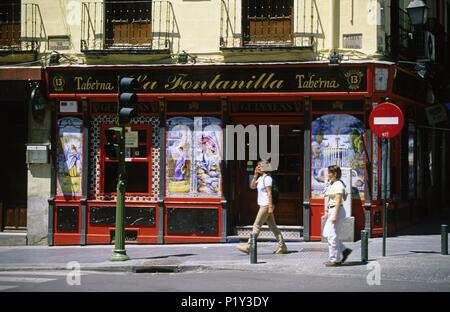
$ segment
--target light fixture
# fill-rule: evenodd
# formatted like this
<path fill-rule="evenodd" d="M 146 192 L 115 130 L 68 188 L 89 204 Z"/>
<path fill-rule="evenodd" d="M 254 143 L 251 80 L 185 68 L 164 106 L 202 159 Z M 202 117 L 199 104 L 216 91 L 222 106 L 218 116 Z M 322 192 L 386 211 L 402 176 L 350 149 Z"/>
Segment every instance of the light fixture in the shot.
<path fill-rule="evenodd" d="M 60 61 L 61 55 L 57 52 L 53 52 L 50 56 L 49 60 L 49 64 L 51 65 L 55 65 L 59 64 L 59 59 Z"/>
<path fill-rule="evenodd" d="M 335 50 L 331 56 L 330 54 L 329 61 L 329 65 L 332 66 L 339 65 L 341 59 L 341 55 L 339 54 L 338 54 Z"/>
<path fill-rule="evenodd" d="M 178 63 L 183 64 L 187 64 L 188 62 L 188 58 L 189 56 L 187 52 L 183 50 L 178 56 Z"/>
<path fill-rule="evenodd" d="M 423 25 L 426 23 L 427 18 L 427 14 L 428 8 L 425 3 L 421 0 L 412 0 L 406 9 L 411 20 L 411 23 L 416 26 Z"/>

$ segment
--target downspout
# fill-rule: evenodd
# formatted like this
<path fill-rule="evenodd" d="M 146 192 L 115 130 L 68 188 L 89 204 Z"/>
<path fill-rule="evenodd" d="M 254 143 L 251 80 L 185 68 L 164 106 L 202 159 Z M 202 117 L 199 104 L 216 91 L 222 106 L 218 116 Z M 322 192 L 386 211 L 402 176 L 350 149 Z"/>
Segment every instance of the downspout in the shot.
<path fill-rule="evenodd" d="M 339 17 L 340 15 L 340 0 L 329 0 L 330 6 L 329 4 L 330 10 L 330 50 L 331 52 L 336 51 L 336 53 L 339 47 L 339 39 L 340 31 L 339 27 L 340 21 Z"/>

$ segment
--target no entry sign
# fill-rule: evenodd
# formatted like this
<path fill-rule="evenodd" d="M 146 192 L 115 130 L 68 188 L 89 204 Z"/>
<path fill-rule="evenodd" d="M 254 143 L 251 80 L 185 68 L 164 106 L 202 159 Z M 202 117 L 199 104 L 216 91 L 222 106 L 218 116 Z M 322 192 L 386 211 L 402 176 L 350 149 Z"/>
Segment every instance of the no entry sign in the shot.
<path fill-rule="evenodd" d="M 403 126 L 404 122 L 404 118 L 401 109 L 397 106 L 391 103 L 385 102 L 377 106 L 371 113 L 369 119 L 370 127 L 372 131 L 379 137 L 386 139 L 391 138 L 397 135 L 401 130 Z"/>

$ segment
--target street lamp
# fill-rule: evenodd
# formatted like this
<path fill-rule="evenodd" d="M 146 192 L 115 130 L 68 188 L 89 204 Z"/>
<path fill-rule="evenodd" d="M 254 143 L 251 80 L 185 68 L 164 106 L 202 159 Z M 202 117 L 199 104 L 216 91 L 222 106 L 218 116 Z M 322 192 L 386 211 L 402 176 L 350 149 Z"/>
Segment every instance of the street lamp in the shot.
<path fill-rule="evenodd" d="M 416 26 L 425 24 L 427 19 L 427 14 L 428 8 L 425 3 L 421 0 L 412 0 L 406 9 L 411 20 L 411 23 Z"/>

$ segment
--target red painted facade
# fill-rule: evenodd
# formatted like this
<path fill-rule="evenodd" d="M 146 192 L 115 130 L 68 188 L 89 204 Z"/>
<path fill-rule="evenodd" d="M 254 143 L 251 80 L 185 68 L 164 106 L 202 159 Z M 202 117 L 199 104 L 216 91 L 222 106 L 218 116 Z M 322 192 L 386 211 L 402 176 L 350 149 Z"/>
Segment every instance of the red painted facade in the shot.
<path fill-rule="evenodd" d="M 405 125 L 409 122 L 415 124 L 416 109 L 424 105 L 423 101 L 416 101 L 394 93 L 394 81 L 397 71 L 404 71 L 389 63 L 368 62 L 343 64 L 338 67 L 342 70 L 349 66 L 363 71 L 366 84 L 363 91 L 349 90 L 345 92 L 319 91 L 293 92 L 293 90 L 272 92 L 215 92 L 205 93 L 193 92 L 189 93 L 177 92 L 138 93 L 139 103 L 154 103 L 158 108 L 158 112 L 145 112 L 140 115 L 159 118 L 163 127 L 166 119 L 172 116 L 215 116 L 222 119 L 222 127 L 228 122 L 235 124 L 264 124 L 273 123 L 289 125 L 299 125 L 305 130 L 311 129 L 311 122 L 314 117 L 328 114 L 349 114 L 359 117 L 363 121 L 365 133 L 369 128 L 368 118 L 374 103 L 381 103 L 387 97 L 407 114 Z M 133 196 L 149 196 L 144 200 L 128 199 L 126 205 L 132 207 L 150 207 L 154 209 L 155 224 L 148 226 L 126 226 L 126 231 L 133 231 L 138 234 L 133 243 L 170 243 L 223 242 L 237 224 L 233 220 L 233 214 L 240 215 L 233 205 L 231 190 L 222 192 L 220 196 L 207 198 L 166 196 L 165 169 L 167 165 L 165 157 L 160 163 L 158 196 L 154 196 L 151 182 L 149 186 L 149 192 L 144 194 L 133 194 Z M 80 244 L 83 235 L 87 244 L 111 244 L 111 235 L 114 225 L 91 225 L 91 207 L 115 206 L 114 193 L 110 199 L 99 200 L 91 198 L 89 177 L 84 177 L 82 196 L 66 197 L 56 195 L 54 205 L 54 245 Z M 114 112 L 104 113 L 93 113 L 91 107 L 97 103 L 108 103 L 117 101 L 117 93 L 112 92 L 92 93 L 75 93 L 55 92 L 51 78 L 60 73 L 72 73 L 76 71 L 81 73 L 85 70 L 96 73 L 111 70 L 126 74 L 135 69 L 153 71 L 162 69 L 176 73 L 180 66 L 153 67 L 135 67 L 47 68 L 46 75 L 48 97 L 55 101 L 54 126 L 55 138 L 57 134 L 57 120 L 62 116 L 79 116 L 85 123 L 95 116 L 113 116 Z M 168 219 L 169 209 L 217 209 L 216 231 L 212 234 L 203 234 L 190 232 L 171 234 Z M 418 220 L 420 204 L 415 197 L 404 201 L 390 197 L 390 208 L 397 217 L 389 222 L 389 232 L 392 233 Z M 239 103 L 268 103 L 301 103 L 301 111 L 256 111 L 246 112 L 232 109 Z M 321 217 L 323 213 L 323 200 L 313 197 L 310 201 L 309 228 L 309 240 L 321 240 Z M 167 110 L 172 101 L 200 102 L 205 100 L 221 102 L 221 111 L 190 111 L 176 112 Z M 58 231 L 58 206 L 74 207 L 78 209 L 78 231 L 68 232 Z M 380 197 L 381 184 L 378 178 L 377 200 L 370 200 L 371 231 L 372 236 L 382 235 L 382 207 Z M 355 230 L 356 238 L 365 226 L 365 200 L 353 199 L 353 215 L 355 219 Z M 282 64 L 286 72 L 298 70 L 318 69 L 331 72 L 339 69 L 326 63 L 308 64 Z M 400 170 L 402 156 L 399 152 L 402 140 L 400 135 L 391 140 L 391 163 L 393 170 Z M 266 65 L 229 65 L 201 66 L 207 71 L 215 71 L 233 68 L 263 69 L 278 68 L 279 65 L 270 64 Z M 376 91 L 374 77 L 375 68 L 384 68 L 388 70 L 387 90 L 383 91 Z M 57 103 L 63 100 L 75 100 L 81 105 L 78 113 L 58 113 Z M 314 104 L 323 100 L 343 103 L 330 110 L 317 110 Z M 227 183 L 231 186 L 237 183 L 237 175 L 230 168 L 221 170 L 228 178 L 223 183 Z M 105 159 L 103 154 L 100 150 L 100 171 L 95 173 L 100 177 L 100 189 L 104 188 L 103 179 Z M 394 195 L 401 189 L 400 180 L 397 176 L 392 179 L 394 187 L 390 194 Z M 348 101 L 361 101 L 361 109 L 346 110 Z M 304 155 L 301 160 L 304 174 L 306 166 L 311 167 L 311 155 Z M 148 163 L 152 163 L 152 153 L 151 134 L 147 137 L 148 155 Z M 304 199 L 309 200 L 309 196 L 303 195 L 297 204 L 302 211 Z M 411 79 L 421 83 L 419 76 L 404 72 Z M 99 151 L 91 151 L 93 143 L 89 143 L 83 153 L 94 153 Z M 148 166 L 148 177 L 154 176 L 153 166 Z M 381 158 L 379 139 L 377 160 Z M 301 212 L 301 218 L 297 223 L 304 222 L 305 215 Z M 81 198 L 85 199 L 85 208 L 82 208 Z M 165 140 L 160 148 L 166 148 Z M 83 222 L 85 233 L 81 233 Z M 377 167 L 378 177 L 381 169 Z M 85 138 L 85 143 L 92 138 Z M 88 184 L 88 190 L 83 189 Z M 90 174 L 86 169 L 85 174 Z"/>

